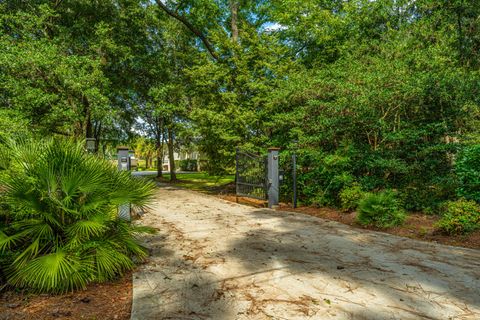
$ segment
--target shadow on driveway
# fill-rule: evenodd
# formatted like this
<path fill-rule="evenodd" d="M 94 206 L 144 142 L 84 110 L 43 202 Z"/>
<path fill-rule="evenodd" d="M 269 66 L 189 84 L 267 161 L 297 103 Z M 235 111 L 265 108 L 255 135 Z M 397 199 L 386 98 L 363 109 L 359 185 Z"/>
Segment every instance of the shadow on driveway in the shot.
<path fill-rule="evenodd" d="M 151 246 L 152 258 L 134 276 L 134 302 L 132 319 L 480 319 L 480 251 L 446 246 L 408 239 L 377 232 L 358 230 L 339 223 L 301 214 L 250 208 L 190 191 L 171 188 L 160 189 L 154 211 L 144 217 L 143 223 L 159 228 L 161 232 L 144 240 Z"/>

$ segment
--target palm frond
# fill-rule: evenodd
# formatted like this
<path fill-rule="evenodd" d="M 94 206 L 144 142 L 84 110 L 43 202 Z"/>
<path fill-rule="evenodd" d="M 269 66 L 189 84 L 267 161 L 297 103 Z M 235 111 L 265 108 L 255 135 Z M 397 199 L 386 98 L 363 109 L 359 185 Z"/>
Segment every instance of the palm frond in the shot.
<path fill-rule="evenodd" d="M 36 238 L 18 254 L 13 262 L 13 264 L 20 268 L 24 266 L 30 259 L 35 257 L 38 253 L 40 248 L 40 239 Z"/>
<path fill-rule="evenodd" d="M 0 229 L 0 253 L 4 252 L 9 254 L 8 280 L 14 285 L 30 287 L 39 291 L 52 292 L 61 292 L 83 287 L 90 281 L 111 279 L 133 268 L 132 257 L 145 258 L 147 251 L 138 242 L 136 238 L 139 233 L 152 230 L 135 227 L 117 217 L 117 206 L 128 202 L 135 206 L 144 206 L 148 204 L 154 192 L 155 184 L 144 179 L 137 179 L 125 172 L 119 172 L 109 162 L 84 152 L 83 144 L 61 139 L 43 139 L 42 141 L 26 140 L 9 143 L 10 169 L 2 174 L 3 198 L 10 209 L 9 218 L 13 221 L 8 228 Z"/>
<path fill-rule="evenodd" d="M 58 293 L 65 292 L 76 289 L 85 288 L 86 284 L 92 279 L 91 272 L 91 266 L 87 263 L 81 261 L 81 260 L 62 251 L 58 251 L 34 259 L 30 261 L 24 266 L 16 272 L 8 279 L 11 284 L 16 286 L 33 288 L 38 291 L 45 292 L 53 292 Z"/>
<path fill-rule="evenodd" d="M 74 223 L 67 228 L 67 233 L 72 237 L 76 237 L 81 239 L 88 240 L 94 237 L 100 236 L 108 229 L 104 222 L 97 218 L 98 219 L 86 220 L 81 220 Z"/>
<path fill-rule="evenodd" d="M 25 236 L 25 232 L 23 233 L 16 233 L 12 235 L 9 236 L 2 232 L 0 232 L 0 252 L 4 253 L 5 252 L 12 250 L 13 247 Z"/>
<path fill-rule="evenodd" d="M 133 267 L 133 263 L 131 259 L 126 255 L 112 247 L 108 245 L 102 244 L 96 248 L 94 255 L 96 272 L 96 279 L 99 281 L 103 281 L 115 278 L 115 277 L 124 273 L 124 271 L 129 270 Z"/>

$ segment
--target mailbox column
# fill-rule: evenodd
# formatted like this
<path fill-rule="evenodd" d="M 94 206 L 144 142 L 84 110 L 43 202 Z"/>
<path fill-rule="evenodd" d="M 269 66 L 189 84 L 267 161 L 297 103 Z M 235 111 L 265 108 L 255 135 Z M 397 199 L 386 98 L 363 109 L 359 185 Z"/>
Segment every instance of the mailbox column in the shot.
<path fill-rule="evenodd" d="M 268 151 L 268 204 L 269 208 L 273 208 L 274 206 L 278 206 L 279 202 L 279 191 L 280 187 L 279 182 L 279 148 L 269 148 Z"/>
<path fill-rule="evenodd" d="M 128 147 L 120 146 L 118 147 L 117 148 L 118 166 L 118 170 L 121 171 L 129 170 L 130 169 L 129 164 L 129 149 Z"/>
<path fill-rule="evenodd" d="M 121 171 L 126 171 L 130 170 L 129 148 L 121 146 L 117 148 L 118 166 L 118 170 Z M 120 218 L 125 220 L 129 220 L 131 219 L 130 212 L 130 204 L 128 203 L 120 206 L 119 206 L 118 210 L 118 214 Z"/>
<path fill-rule="evenodd" d="M 95 153 L 96 139 L 94 138 L 86 138 L 86 148 L 89 153 Z"/>

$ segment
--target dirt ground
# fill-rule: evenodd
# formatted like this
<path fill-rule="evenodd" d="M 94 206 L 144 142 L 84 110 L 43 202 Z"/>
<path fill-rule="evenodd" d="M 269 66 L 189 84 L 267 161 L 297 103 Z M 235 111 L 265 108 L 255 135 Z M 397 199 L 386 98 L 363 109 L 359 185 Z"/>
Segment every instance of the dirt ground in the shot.
<path fill-rule="evenodd" d="M 95 320 L 125 320 L 130 319 L 132 294 L 132 276 L 129 274 L 119 280 L 109 283 L 89 285 L 85 290 L 55 296 L 46 294 L 38 295 L 11 291 L 0 293 L 0 320 L 51 320 L 55 319 L 70 320 L 82 319 Z"/>
<path fill-rule="evenodd" d="M 364 230 L 305 214 L 256 208 L 225 201 L 211 196 L 172 187 L 165 187 L 159 190 L 151 211 L 142 218 L 142 223 L 156 227 L 160 233 L 145 237 L 144 241 L 151 251 L 150 261 L 138 269 L 134 276 L 132 319 L 373 319 L 480 319 L 480 251 L 419 241 L 379 232 Z"/>

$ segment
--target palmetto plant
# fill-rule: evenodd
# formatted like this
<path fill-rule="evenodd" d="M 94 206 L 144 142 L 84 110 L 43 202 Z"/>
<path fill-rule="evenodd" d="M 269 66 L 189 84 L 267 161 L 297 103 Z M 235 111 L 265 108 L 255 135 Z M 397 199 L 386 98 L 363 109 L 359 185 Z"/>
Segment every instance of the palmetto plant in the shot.
<path fill-rule="evenodd" d="M 9 209 L 3 211 L 0 223 L 0 255 L 8 257 L 8 264 L 3 268 L 8 282 L 13 286 L 30 288 L 42 292 L 63 292 L 85 287 L 88 282 L 109 280 L 133 268 L 133 257 L 144 258 L 147 251 L 137 242 L 136 235 L 149 230 L 131 224 L 118 218 L 117 211 L 118 206 L 127 203 L 137 206 L 146 206 L 153 193 L 154 185 L 146 180 L 133 177 L 127 172 L 120 172 L 107 161 L 85 153 L 81 144 L 65 140 L 48 139 L 41 141 L 8 142 L 9 169 L 0 174 L 0 189 L 2 201 Z"/>

